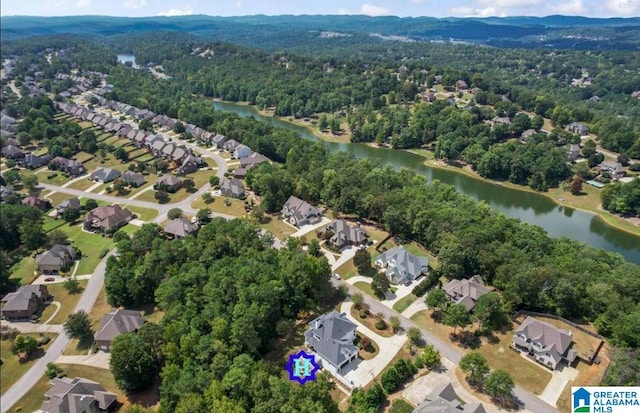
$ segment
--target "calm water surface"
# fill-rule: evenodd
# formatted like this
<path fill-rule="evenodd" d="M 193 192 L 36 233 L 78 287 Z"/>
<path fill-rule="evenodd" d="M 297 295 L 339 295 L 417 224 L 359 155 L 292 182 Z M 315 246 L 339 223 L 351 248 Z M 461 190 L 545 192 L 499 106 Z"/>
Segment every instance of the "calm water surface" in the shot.
<path fill-rule="evenodd" d="M 135 56 L 130 54 L 118 54 L 117 57 L 118 62 L 121 63 L 131 62 L 132 64 L 132 68 L 138 68 L 138 66 L 136 63 Z"/>
<path fill-rule="evenodd" d="M 454 186 L 460 191 L 477 200 L 481 200 L 508 216 L 544 228 L 552 237 L 560 237 L 564 236 L 587 243 L 595 247 L 617 252 L 625 256 L 627 260 L 640 265 L 640 237 L 625 232 L 608 225 L 594 214 L 558 205 L 544 196 L 507 188 L 472 178 L 456 172 L 432 168 L 424 165 L 423 158 L 412 153 L 370 147 L 364 144 L 323 142 L 334 151 L 342 151 L 352 154 L 358 158 L 377 158 L 397 169 L 404 167 L 412 169 L 423 175 L 430 181 L 435 179 Z M 262 115 L 253 107 L 223 102 L 214 102 L 214 109 L 222 111 L 236 113 L 244 117 L 252 117 L 299 133 L 305 139 L 320 142 L 319 138 L 304 128 L 276 118 Z"/>

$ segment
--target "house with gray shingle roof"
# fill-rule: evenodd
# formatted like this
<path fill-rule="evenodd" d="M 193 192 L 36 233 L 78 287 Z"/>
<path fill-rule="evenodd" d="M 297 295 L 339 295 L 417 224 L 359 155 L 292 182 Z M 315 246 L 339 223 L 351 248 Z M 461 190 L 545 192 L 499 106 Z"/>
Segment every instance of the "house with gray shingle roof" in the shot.
<path fill-rule="evenodd" d="M 525 320 L 516 331 L 513 337 L 511 345 L 514 349 L 533 355 L 538 362 L 553 370 L 563 361 L 570 365 L 577 357 L 577 351 L 571 348 L 573 340 L 571 331 L 560 329 L 548 323 L 541 321 L 529 316 Z"/>
<path fill-rule="evenodd" d="M 120 334 L 135 332 L 144 324 L 145 320 L 138 311 L 119 309 L 118 310 L 105 314 L 102 319 L 100 329 L 95 333 L 94 338 L 97 346 L 108 352 L 111 342 Z"/>
<path fill-rule="evenodd" d="M 481 277 L 476 275 L 468 279 L 459 280 L 457 279 L 452 280 L 442 287 L 443 290 L 454 304 L 463 304 L 468 311 L 472 311 L 479 297 L 491 291 L 483 285 L 484 283 Z"/>
<path fill-rule="evenodd" d="M 173 175 L 163 175 L 154 185 L 154 189 L 158 190 L 162 190 L 168 192 L 175 192 L 182 187 L 182 181 Z"/>
<path fill-rule="evenodd" d="M 358 354 L 358 347 L 354 346 L 353 343 L 356 337 L 356 331 L 357 325 L 348 319 L 345 313 L 339 313 L 335 310 L 327 314 L 322 315 L 314 320 L 309 325 L 310 328 L 305 332 L 305 344 L 309 347 L 322 358 L 323 362 L 327 362 L 337 369 L 338 372 L 356 358 Z"/>
<path fill-rule="evenodd" d="M 90 175 L 90 179 L 97 182 L 106 183 L 110 182 L 120 177 L 121 173 L 117 170 L 109 168 L 99 167 Z"/>
<path fill-rule="evenodd" d="M 1 151 L 2 155 L 3 156 L 8 159 L 21 159 L 25 157 L 25 155 L 23 151 L 19 148 L 13 145 L 10 145 L 2 147 Z"/>
<path fill-rule="evenodd" d="M 66 245 L 56 244 L 46 251 L 36 256 L 36 262 L 38 266 L 38 270 L 43 274 L 56 274 L 61 271 L 68 270 L 76 257 L 76 251 L 72 246 Z"/>
<path fill-rule="evenodd" d="M 446 382 L 436 387 L 425 397 L 425 400 L 414 409 L 412 413 L 486 413 L 484 406 L 480 403 L 476 402 L 466 403 L 462 403 L 460 398 L 455 391 L 450 381 Z"/>
<path fill-rule="evenodd" d="M 21 287 L 15 292 L 6 294 L 0 301 L 6 304 L 0 309 L 1 316 L 9 321 L 28 320 L 32 315 L 41 311 L 45 304 L 53 298 L 49 293 L 47 287 L 42 285 L 27 285 Z"/>
<path fill-rule="evenodd" d="M 126 171 L 122 177 L 122 181 L 126 183 L 128 185 L 132 187 L 136 188 L 143 185 L 145 182 L 145 178 L 143 174 L 131 171 Z"/>
<path fill-rule="evenodd" d="M 44 413 L 97 413 L 110 412 L 114 411 L 117 406 L 117 395 L 107 391 L 103 386 L 96 382 L 83 378 L 79 378 L 71 379 L 67 377 L 55 378 L 50 381 L 52 386 L 45 394 L 45 400 L 40 407 L 40 411 Z"/>
<path fill-rule="evenodd" d="M 356 226 L 351 226 L 344 220 L 339 219 L 334 221 L 327 225 L 326 231 L 330 231 L 333 235 L 329 238 L 328 242 L 334 247 L 338 249 L 351 245 L 359 245 L 367 242 L 367 235 L 360 227 L 358 223 Z"/>
<path fill-rule="evenodd" d="M 291 196 L 284 205 L 282 210 L 282 214 L 288 222 L 295 226 L 300 227 L 309 224 L 314 224 L 320 222 L 322 219 L 322 211 L 319 209 L 314 207 L 308 203 L 294 196 Z"/>
<path fill-rule="evenodd" d="M 428 260 L 426 257 L 418 257 L 405 250 L 402 246 L 398 246 L 386 251 L 378 256 L 375 260 L 375 266 L 384 271 L 391 284 L 401 284 L 414 280 L 423 274 L 429 271 Z"/>
<path fill-rule="evenodd" d="M 211 140 L 212 145 L 216 146 L 219 150 L 223 148 L 225 143 L 229 140 L 229 138 L 223 135 L 219 134 L 216 134 Z"/>
<path fill-rule="evenodd" d="M 617 178 L 625 175 L 626 172 L 623 167 L 621 163 L 617 162 L 609 161 L 603 161 L 599 166 L 600 172 L 609 175 L 613 178 Z"/>
<path fill-rule="evenodd" d="M 566 129 L 571 132 L 578 134 L 581 136 L 585 136 L 589 134 L 589 128 L 585 125 L 581 123 L 577 122 L 574 122 L 568 125 L 567 125 Z"/>
<path fill-rule="evenodd" d="M 180 217 L 170 220 L 167 224 L 164 231 L 165 233 L 173 236 L 174 238 L 181 239 L 191 234 L 195 234 L 199 227 L 195 224 L 193 224 L 183 217 Z"/>
<path fill-rule="evenodd" d="M 73 209 L 80 210 L 82 207 L 78 198 L 72 198 L 64 200 L 56 207 L 57 212 L 59 215 L 63 214 L 65 210 L 69 209 Z"/>
<path fill-rule="evenodd" d="M 222 195 L 228 197 L 238 198 L 242 198 L 246 197 L 246 191 L 241 181 L 237 179 L 233 178 L 234 179 L 223 178 L 220 186 L 220 190 Z"/>

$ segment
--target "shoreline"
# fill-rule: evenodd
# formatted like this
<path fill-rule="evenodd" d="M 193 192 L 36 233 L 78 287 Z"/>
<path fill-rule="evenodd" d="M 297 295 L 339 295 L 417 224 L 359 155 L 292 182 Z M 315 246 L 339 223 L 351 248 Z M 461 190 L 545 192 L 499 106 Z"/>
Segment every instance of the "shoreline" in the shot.
<path fill-rule="evenodd" d="M 593 209 L 576 205 L 561 201 L 549 192 L 540 192 L 524 186 L 511 183 L 507 181 L 503 182 L 485 178 L 465 167 L 456 167 L 434 159 L 430 159 L 419 149 L 401 149 L 401 151 L 408 152 L 421 157 L 425 165 L 431 168 L 444 170 L 465 175 L 471 178 L 483 181 L 498 186 L 505 187 L 511 189 L 543 196 L 552 201 L 556 205 L 593 214 L 607 225 L 635 236 L 640 236 L 640 225 L 637 225 L 625 218 L 620 217 L 609 212 L 599 207 Z M 218 99 L 213 99 L 214 102 L 227 103 L 250 107 L 262 116 L 277 118 L 282 121 L 304 128 L 319 139 L 323 141 L 335 143 L 351 143 L 348 137 L 342 138 L 336 138 L 329 134 L 324 134 L 319 132 L 303 121 L 292 120 L 287 117 L 278 117 L 271 112 L 260 110 L 254 105 L 244 102 L 229 102 Z M 371 147 L 388 150 L 396 150 L 386 146 L 380 146 L 372 142 L 366 142 L 365 144 Z M 572 196 L 571 192 L 567 192 L 566 197 Z M 553 190 L 557 188 L 550 188 Z"/>

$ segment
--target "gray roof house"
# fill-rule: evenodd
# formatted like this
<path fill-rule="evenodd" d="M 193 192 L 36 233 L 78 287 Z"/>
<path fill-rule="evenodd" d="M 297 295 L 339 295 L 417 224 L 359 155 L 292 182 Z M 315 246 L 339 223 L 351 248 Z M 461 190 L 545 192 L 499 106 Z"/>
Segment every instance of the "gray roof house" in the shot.
<path fill-rule="evenodd" d="M 122 181 L 126 183 L 126 184 L 136 188 L 143 185 L 145 182 L 145 178 L 143 174 L 131 171 L 127 171 L 123 174 L 122 179 Z"/>
<path fill-rule="evenodd" d="M 240 159 L 240 166 L 243 168 L 249 169 L 251 167 L 261 163 L 267 162 L 271 161 L 267 157 L 259 153 L 255 152 L 253 152 L 250 156 L 243 158 Z"/>
<path fill-rule="evenodd" d="M 219 149 L 223 148 L 224 144 L 230 139 L 224 135 L 218 134 L 211 139 L 211 143 Z"/>
<path fill-rule="evenodd" d="M 109 168 L 99 167 L 90 175 L 90 179 L 97 182 L 107 183 L 112 181 L 120 177 L 121 173 L 119 171 Z"/>
<path fill-rule="evenodd" d="M 90 230 L 92 229 L 103 232 L 113 232 L 133 219 L 133 214 L 126 208 L 122 208 L 117 204 L 107 206 L 100 206 L 89 212 L 85 218 L 84 223 L 85 229 Z"/>
<path fill-rule="evenodd" d="M 579 158 L 580 154 L 580 146 L 577 144 L 572 144 L 568 146 L 567 151 L 567 157 L 569 162 L 573 162 L 577 160 Z"/>
<path fill-rule="evenodd" d="M 480 403 L 475 402 L 462 404 L 451 383 L 447 382 L 435 388 L 426 396 L 424 401 L 415 408 L 412 413 L 486 413 L 484 406 Z"/>
<path fill-rule="evenodd" d="M 322 219 L 322 213 L 320 209 L 314 207 L 308 203 L 294 196 L 290 196 L 290 197 L 283 206 L 282 213 L 286 220 L 293 225 L 299 227 L 309 224 L 314 224 L 320 222 Z"/>
<path fill-rule="evenodd" d="M 224 178 L 221 183 L 220 188 L 221 193 L 223 196 L 237 198 L 243 198 L 247 195 L 244 187 L 241 181 L 237 179 L 233 178 L 233 179 Z"/>
<path fill-rule="evenodd" d="M 476 275 L 468 279 L 461 279 L 463 280 L 454 279 L 442 287 L 443 290 L 452 301 L 455 304 L 462 304 L 469 311 L 473 310 L 479 297 L 491 291 L 483 285 L 484 283 L 481 277 Z"/>
<path fill-rule="evenodd" d="M 76 251 L 72 246 L 66 245 L 56 244 L 46 251 L 36 256 L 36 261 L 39 271 L 43 274 L 56 274 L 60 271 L 69 269 L 76 257 Z"/>
<path fill-rule="evenodd" d="M 327 225 L 326 231 L 330 231 L 334 234 L 329 238 L 328 242 L 336 248 L 340 249 L 346 246 L 363 244 L 367 242 L 367 235 L 360 227 L 358 223 L 356 226 L 351 226 L 344 220 L 339 219 L 334 221 Z"/>
<path fill-rule="evenodd" d="M 10 321 L 19 320 L 28 320 L 33 314 L 37 313 L 44 307 L 45 303 L 49 302 L 52 298 L 48 291 L 47 287 L 42 285 L 27 285 L 19 288 L 16 292 L 7 294 L 0 300 L 5 304 L 0 310 L 2 317 Z"/>
<path fill-rule="evenodd" d="M 51 155 L 47 154 L 40 156 L 35 155 L 31 153 L 26 155 L 22 160 L 18 162 L 24 167 L 30 169 L 34 169 L 39 168 L 48 164 L 52 159 Z"/>
<path fill-rule="evenodd" d="M 163 190 L 169 192 L 174 192 L 178 190 L 182 187 L 182 181 L 173 175 L 163 175 L 154 185 L 154 189 L 159 190 L 157 189 Z"/>
<path fill-rule="evenodd" d="M 429 272 L 428 259 L 425 257 L 418 257 L 412 254 L 400 246 L 386 251 L 378 256 L 375 260 L 375 265 L 384 271 L 391 284 L 401 284 L 414 280 L 424 273 Z"/>
<path fill-rule="evenodd" d="M 75 160 L 59 156 L 54 158 L 50 163 L 54 165 L 58 169 L 72 176 L 79 176 L 85 173 L 86 170 L 83 164 Z"/>
<path fill-rule="evenodd" d="M 12 145 L 10 145 L 2 147 L 1 152 L 4 157 L 8 159 L 21 159 L 25 157 L 24 153 L 21 149 L 17 147 Z"/>
<path fill-rule="evenodd" d="M 167 224 L 164 231 L 167 234 L 171 235 L 175 238 L 181 239 L 191 234 L 195 234 L 199 227 L 195 224 L 190 223 L 185 217 L 180 217 L 175 219 L 170 220 Z"/>
<path fill-rule="evenodd" d="M 569 131 L 578 134 L 582 136 L 585 136 L 589 134 L 589 128 L 585 125 L 581 123 L 575 122 L 574 122 L 570 124 L 565 128 Z"/>
<path fill-rule="evenodd" d="M 513 337 L 511 345 L 514 349 L 533 355 L 537 361 L 553 370 L 562 361 L 571 364 L 577 358 L 577 351 L 570 348 L 573 340 L 571 331 L 560 329 L 548 323 L 536 319 L 528 316 L 516 331 Z"/>
<path fill-rule="evenodd" d="M 181 165 L 177 168 L 177 172 L 184 175 L 192 173 L 197 172 L 200 166 L 202 165 L 206 166 L 201 156 L 197 156 L 190 154 L 181 160 Z"/>
<path fill-rule="evenodd" d="M 50 382 L 52 386 L 45 394 L 45 400 L 40 407 L 40 411 L 44 413 L 95 413 L 110 412 L 114 411 L 117 406 L 117 395 L 107 391 L 103 386 L 96 382 L 83 378 L 77 378 L 73 379 L 66 377 L 61 378 L 55 378 Z"/>
<path fill-rule="evenodd" d="M 119 309 L 112 312 L 105 314 L 102 319 L 100 329 L 95 333 L 94 338 L 97 346 L 106 351 L 109 349 L 111 343 L 118 335 L 137 331 L 140 327 L 144 324 L 145 320 L 138 311 Z"/>
<path fill-rule="evenodd" d="M 227 151 L 230 152 L 234 152 L 236 148 L 237 147 L 241 144 L 240 143 L 233 139 L 229 139 L 223 144 L 223 148 Z"/>
<path fill-rule="evenodd" d="M 614 162 L 610 161 L 603 161 L 599 166 L 601 173 L 609 174 L 612 178 L 616 178 L 622 176 L 624 176 L 626 172 L 623 167 L 621 163 Z"/>
<path fill-rule="evenodd" d="M 82 207 L 78 198 L 71 198 L 69 199 L 63 200 L 56 208 L 58 214 L 62 214 L 65 210 L 69 209 L 73 209 L 80 210 Z"/>
<path fill-rule="evenodd" d="M 327 362 L 339 371 L 357 357 L 358 353 L 358 348 L 352 344 L 356 337 L 356 329 L 357 325 L 348 319 L 345 313 L 339 313 L 335 310 L 327 314 L 321 315 L 310 323 L 309 328 L 305 333 L 305 343 L 316 353 L 322 358 L 323 362 Z"/>

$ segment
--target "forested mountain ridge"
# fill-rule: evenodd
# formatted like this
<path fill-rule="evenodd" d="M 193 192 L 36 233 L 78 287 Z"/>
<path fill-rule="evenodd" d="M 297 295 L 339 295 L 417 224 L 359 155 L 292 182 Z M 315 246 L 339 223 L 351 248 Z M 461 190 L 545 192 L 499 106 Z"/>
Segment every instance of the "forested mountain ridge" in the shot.
<path fill-rule="evenodd" d="M 538 47 L 592 50 L 603 49 L 637 50 L 640 45 L 640 18 L 595 19 L 565 16 L 496 18 L 437 18 L 429 17 L 401 18 L 392 16 L 374 17 L 356 15 L 348 16 L 329 15 L 325 16 L 263 16 L 219 17 L 199 15 L 194 16 L 133 18 L 98 16 L 44 17 L 18 16 L 2 17 L 2 41 L 30 36 L 75 33 L 90 37 L 160 30 L 169 30 L 197 35 L 210 40 L 220 40 L 273 50 L 293 44 L 302 37 L 315 43 L 324 44 L 323 31 L 336 31 L 348 36 L 356 34 L 363 35 L 360 41 L 369 44 L 381 43 L 383 39 L 370 35 L 399 36 L 402 41 L 446 41 L 453 39 L 501 47 Z"/>

